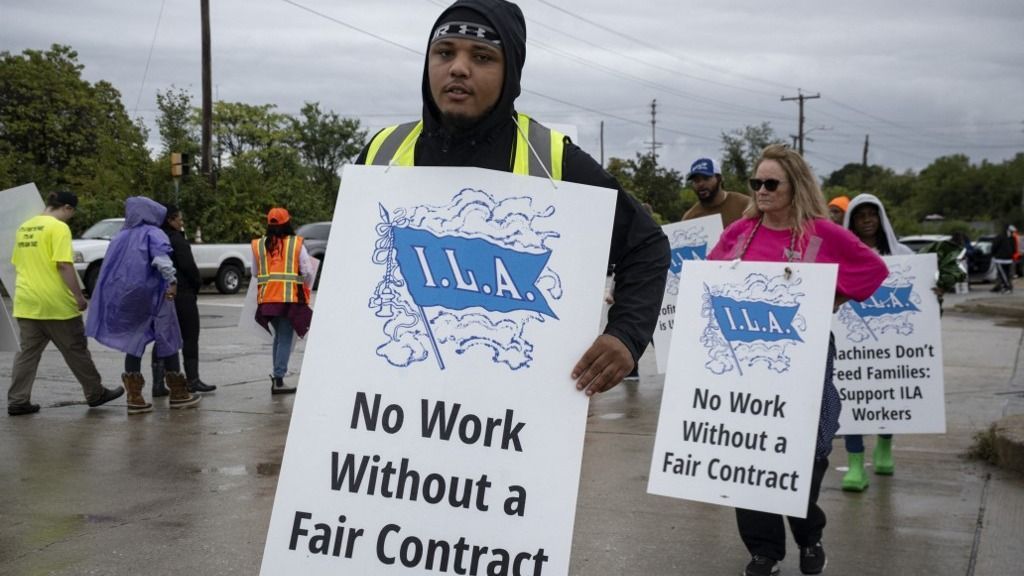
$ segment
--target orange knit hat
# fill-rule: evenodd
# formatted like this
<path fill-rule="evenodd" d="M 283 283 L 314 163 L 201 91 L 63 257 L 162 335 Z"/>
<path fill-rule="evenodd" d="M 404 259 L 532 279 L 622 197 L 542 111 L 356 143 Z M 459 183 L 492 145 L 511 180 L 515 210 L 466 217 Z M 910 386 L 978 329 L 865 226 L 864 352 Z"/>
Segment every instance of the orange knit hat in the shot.
<path fill-rule="evenodd" d="M 840 196 L 831 200 L 828 205 L 830 207 L 834 206 L 845 212 L 847 211 L 849 206 L 850 200 L 847 196 Z"/>

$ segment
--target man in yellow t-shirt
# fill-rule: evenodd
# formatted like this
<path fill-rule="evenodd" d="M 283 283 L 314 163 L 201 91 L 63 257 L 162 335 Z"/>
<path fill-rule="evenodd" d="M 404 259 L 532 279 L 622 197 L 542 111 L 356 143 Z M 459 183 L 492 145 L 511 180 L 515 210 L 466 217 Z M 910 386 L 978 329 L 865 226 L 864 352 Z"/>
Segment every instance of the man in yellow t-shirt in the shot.
<path fill-rule="evenodd" d="M 49 194 L 44 212 L 26 221 L 18 228 L 11 261 L 17 272 L 14 295 L 13 315 L 18 321 L 21 347 L 14 360 L 11 384 L 8 393 L 8 415 L 15 416 L 38 412 L 41 406 L 30 403 L 32 387 L 42 352 L 51 341 L 55 344 L 82 387 L 89 407 L 99 406 L 123 395 L 124 389 L 106 389 L 88 350 L 81 313 L 87 306 L 72 263 L 71 234 L 66 222 L 74 215 L 78 200 L 73 193 L 62 191 Z"/>

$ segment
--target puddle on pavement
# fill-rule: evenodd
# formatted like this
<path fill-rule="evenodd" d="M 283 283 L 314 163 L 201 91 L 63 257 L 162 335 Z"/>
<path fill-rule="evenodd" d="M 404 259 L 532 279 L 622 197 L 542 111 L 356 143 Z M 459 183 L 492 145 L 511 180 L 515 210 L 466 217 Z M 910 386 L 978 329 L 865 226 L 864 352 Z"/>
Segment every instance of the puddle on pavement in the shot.
<path fill-rule="evenodd" d="M 234 477 L 251 475 L 262 476 L 275 476 L 279 475 L 280 469 L 280 463 L 272 462 L 260 462 L 251 467 L 246 465 L 242 465 L 219 467 L 213 467 L 194 469 L 192 473 L 203 474 L 211 474 Z"/>

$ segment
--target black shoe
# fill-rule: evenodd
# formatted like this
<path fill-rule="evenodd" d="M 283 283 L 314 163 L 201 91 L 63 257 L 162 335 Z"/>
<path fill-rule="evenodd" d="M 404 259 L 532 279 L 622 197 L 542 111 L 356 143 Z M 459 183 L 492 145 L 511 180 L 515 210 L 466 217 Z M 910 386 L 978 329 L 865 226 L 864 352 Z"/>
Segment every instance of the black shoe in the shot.
<path fill-rule="evenodd" d="M 780 574 L 780 568 L 777 561 L 763 556 L 754 555 L 744 571 L 744 576 L 774 576 Z"/>
<path fill-rule="evenodd" d="M 803 574 L 821 574 L 827 565 L 827 559 L 826 554 L 821 543 L 819 542 L 814 545 L 806 547 L 800 547 L 800 569 Z"/>
<path fill-rule="evenodd" d="M 217 389 L 217 385 L 209 385 L 204 383 L 201 379 L 197 378 L 189 381 L 187 385 L 190 392 L 196 393 L 197 392 L 211 392 Z"/>
<path fill-rule="evenodd" d="M 97 407 L 120 397 L 124 394 L 124 388 L 119 387 L 115 389 L 108 389 L 104 388 L 104 392 L 100 398 L 96 400 L 88 402 L 89 407 Z"/>
<path fill-rule="evenodd" d="M 295 387 L 289 387 L 285 386 L 284 382 L 283 377 L 279 377 L 271 376 L 272 386 L 271 394 L 288 394 L 295 393 L 296 389 Z"/>
<path fill-rule="evenodd" d="M 9 416 L 15 416 L 31 414 L 39 412 L 41 405 L 28 403 L 30 404 L 18 404 L 8 405 L 8 412 Z"/>

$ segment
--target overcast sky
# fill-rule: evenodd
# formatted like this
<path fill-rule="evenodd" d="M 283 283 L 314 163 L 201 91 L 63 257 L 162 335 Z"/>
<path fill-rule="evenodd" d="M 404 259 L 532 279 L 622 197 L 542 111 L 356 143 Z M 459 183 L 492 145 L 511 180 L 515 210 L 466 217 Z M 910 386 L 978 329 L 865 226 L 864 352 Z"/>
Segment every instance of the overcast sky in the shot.
<path fill-rule="evenodd" d="M 806 102 L 807 157 L 822 177 L 849 162 L 860 162 L 865 136 L 870 133 L 869 163 L 919 171 L 938 156 L 965 152 L 974 163 L 1002 161 L 1024 150 L 1024 0 L 868 0 L 845 2 L 815 0 L 695 2 L 691 0 L 522 0 L 519 4 L 527 17 L 528 45 L 522 95 L 516 108 L 546 122 L 576 124 L 581 147 L 600 158 L 600 124 L 604 121 L 604 156 L 630 158 L 651 148 L 651 101 L 657 99 L 656 134 L 660 162 L 685 172 L 693 158 L 721 155 L 721 133 L 766 121 L 785 139 L 797 131 L 798 103 L 780 101 L 781 96 L 822 95 Z M 430 27 L 447 2 L 427 0 L 211 0 L 214 95 L 219 100 L 276 105 L 279 111 L 296 114 L 306 100 L 359 120 L 371 130 L 419 116 L 423 54 Z M 156 93 L 176 86 L 191 91 L 198 106 L 201 93 L 199 0 L 0 0 L 0 50 L 45 49 L 56 42 L 77 49 L 86 80 L 107 80 L 119 89 L 129 114 L 145 119 L 155 146 Z"/>

